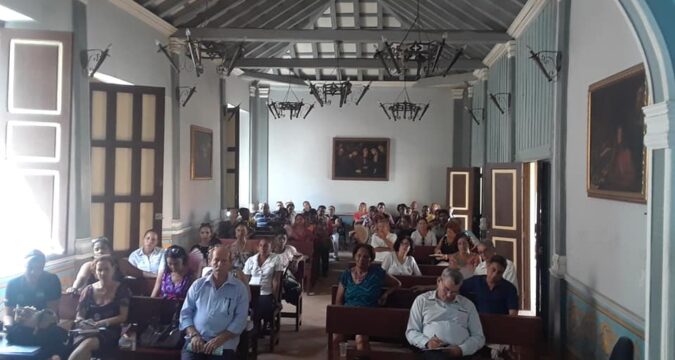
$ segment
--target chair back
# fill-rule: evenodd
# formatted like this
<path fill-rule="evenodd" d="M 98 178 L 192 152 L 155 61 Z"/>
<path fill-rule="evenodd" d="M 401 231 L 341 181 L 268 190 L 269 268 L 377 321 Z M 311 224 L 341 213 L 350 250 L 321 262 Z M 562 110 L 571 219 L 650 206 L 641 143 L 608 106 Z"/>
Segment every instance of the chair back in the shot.
<path fill-rule="evenodd" d="M 608 360 L 634 360 L 634 346 L 632 340 L 626 337 L 620 337 L 617 342 L 614 346 L 610 356 Z"/>

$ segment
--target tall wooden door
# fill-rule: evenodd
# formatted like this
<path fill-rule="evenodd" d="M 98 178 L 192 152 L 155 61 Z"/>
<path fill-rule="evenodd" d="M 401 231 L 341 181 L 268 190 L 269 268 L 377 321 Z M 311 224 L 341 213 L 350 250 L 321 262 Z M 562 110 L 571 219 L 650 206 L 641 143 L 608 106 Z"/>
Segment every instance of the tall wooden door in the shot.
<path fill-rule="evenodd" d="M 224 132 L 223 136 L 225 152 L 224 155 L 224 167 L 226 170 L 224 186 L 225 202 L 226 209 L 239 208 L 239 157 L 240 153 L 239 148 L 239 107 L 233 108 L 225 108 L 225 119 L 222 128 Z"/>
<path fill-rule="evenodd" d="M 528 187 L 527 180 L 523 178 L 524 172 L 523 164 L 519 163 L 509 164 L 488 164 L 485 171 L 484 186 L 484 213 L 487 220 L 488 230 L 488 237 L 495 245 L 497 253 L 512 261 L 517 269 L 520 309 L 530 309 L 529 261 L 530 257 L 529 244 L 527 233 L 528 226 L 523 224 L 523 214 L 529 201 L 523 198 L 523 189 Z"/>
<path fill-rule="evenodd" d="M 461 221 L 463 229 L 468 229 L 476 231 L 478 216 L 480 212 L 480 206 L 479 202 L 480 198 L 480 168 L 475 167 L 463 168 L 447 168 L 447 174 L 446 203 L 449 209 L 454 213 L 450 214 Z"/>
<path fill-rule="evenodd" d="M 150 228 L 161 234 L 162 216 L 164 128 L 164 88 L 136 86 L 126 86 L 96 83 L 91 83 L 91 178 L 92 190 L 91 223 L 92 237 L 105 236 L 112 241 L 114 250 L 123 251 L 138 248 L 144 232 Z"/>
<path fill-rule="evenodd" d="M 0 187 L 0 236 L 13 249 L 0 256 L 0 261 L 4 261 L 4 255 L 10 257 L 25 253 L 28 249 L 39 248 L 47 254 L 63 254 L 67 249 L 67 215 L 71 104 L 71 69 L 72 33 L 4 29 L 0 29 Z"/>

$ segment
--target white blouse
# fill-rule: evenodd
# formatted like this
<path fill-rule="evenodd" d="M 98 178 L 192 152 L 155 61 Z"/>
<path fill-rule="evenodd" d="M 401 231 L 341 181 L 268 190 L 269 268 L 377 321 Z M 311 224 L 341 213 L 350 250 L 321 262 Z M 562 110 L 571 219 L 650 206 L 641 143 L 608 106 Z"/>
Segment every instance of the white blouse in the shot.
<path fill-rule="evenodd" d="M 381 266 L 388 274 L 393 275 L 407 275 L 422 276 L 421 272 L 413 256 L 406 256 L 406 257 L 403 263 L 400 262 L 396 253 L 391 251 L 390 253 L 386 253 L 387 255 L 383 260 Z"/>
<path fill-rule="evenodd" d="M 413 241 L 414 246 L 437 246 L 437 239 L 436 235 L 433 231 L 429 230 L 424 238 L 419 231 L 416 230 L 412 233 L 411 238 Z"/>
<path fill-rule="evenodd" d="M 373 248 L 384 247 L 388 247 L 387 243 L 376 234 L 373 234 L 371 238 L 371 244 L 370 244 Z M 386 251 L 375 252 L 376 257 L 375 258 L 375 262 L 382 262 L 386 256 L 390 252 Z M 389 241 L 393 243 L 397 240 L 397 236 L 393 233 L 389 233 L 386 237 Z"/>

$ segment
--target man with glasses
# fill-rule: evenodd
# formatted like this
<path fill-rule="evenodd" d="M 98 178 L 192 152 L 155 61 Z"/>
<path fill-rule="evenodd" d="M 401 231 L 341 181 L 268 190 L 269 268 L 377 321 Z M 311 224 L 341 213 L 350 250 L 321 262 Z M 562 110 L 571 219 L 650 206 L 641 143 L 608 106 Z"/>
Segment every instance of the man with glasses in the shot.
<path fill-rule="evenodd" d="M 406 338 L 410 344 L 424 351 L 424 359 L 431 359 L 436 360 L 458 358 L 468 358 L 482 348 L 485 343 L 485 339 L 477 310 L 471 301 L 459 294 L 463 279 L 462 275 L 458 270 L 446 268 L 438 279 L 436 289 L 419 295 L 415 300 L 411 308 L 406 333 Z"/>
<path fill-rule="evenodd" d="M 493 242 L 489 240 L 483 240 L 477 246 L 477 251 L 481 261 L 478 266 L 474 270 L 474 275 L 487 275 L 488 271 L 488 260 L 497 254 Z M 513 285 L 518 292 L 518 287 L 517 274 L 515 266 L 511 260 L 506 259 L 506 265 L 502 277 Z"/>

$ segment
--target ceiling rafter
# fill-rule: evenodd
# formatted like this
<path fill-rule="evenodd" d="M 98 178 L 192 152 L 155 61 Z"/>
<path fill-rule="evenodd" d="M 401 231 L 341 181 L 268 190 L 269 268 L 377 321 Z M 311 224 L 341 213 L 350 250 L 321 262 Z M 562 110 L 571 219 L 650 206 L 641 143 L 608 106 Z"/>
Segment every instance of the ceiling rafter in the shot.
<path fill-rule="evenodd" d="M 511 22 L 501 19 L 496 12 L 507 14 L 505 10 L 500 6 L 496 6 L 493 4 L 472 0 L 471 5 L 472 9 L 479 13 L 482 16 L 492 21 L 497 24 L 504 29 L 508 28 Z"/>
<path fill-rule="evenodd" d="M 244 68 L 310 68 L 312 67 L 329 69 L 337 67 L 338 58 L 306 58 L 290 59 L 278 58 L 245 58 L 237 60 L 237 66 Z M 342 58 L 338 60 L 342 68 L 352 68 L 377 69 L 381 67 L 381 63 L 378 59 L 370 58 Z M 471 70 L 484 67 L 481 60 L 473 59 L 459 59 L 452 69 L 458 70 Z M 448 67 L 449 61 L 445 60 L 441 60 L 438 65 L 440 67 Z"/>
<path fill-rule="evenodd" d="M 480 24 L 482 24 L 482 28 L 485 29 L 499 28 L 499 24 L 491 24 L 483 20 L 477 18 L 474 14 L 470 14 L 467 10 L 460 6 L 458 0 L 446 0 L 442 2 L 445 2 L 445 7 L 449 9 L 452 8 L 452 11 L 457 13 L 466 19 L 470 19 Z M 469 7 L 472 6 L 466 3 L 462 3 Z"/>
<path fill-rule="evenodd" d="M 154 8 L 150 9 L 152 11 L 160 17 L 164 18 L 171 13 L 184 4 L 184 0 L 165 0 L 158 5 Z"/>
<path fill-rule="evenodd" d="M 359 29 L 361 28 L 360 23 L 360 0 L 352 0 L 353 8 L 353 13 L 355 28 Z M 361 59 L 362 55 L 362 42 L 355 42 L 356 50 L 356 57 Z M 361 69 L 357 69 L 357 80 L 362 82 L 363 78 L 363 72 Z"/>
<path fill-rule="evenodd" d="M 237 42 L 243 41 L 284 42 L 328 42 L 335 41 L 354 42 L 358 41 L 371 42 L 376 42 L 384 38 L 390 41 L 401 41 L 406 34 L 406 30 L 382 29 L 318 29 L 313 30 L 297 29 L 259 29 L 237 28 L 191 28 L 191 38 L 199 40 L 226 41 Z M 484 31 L 440 30 L 421 30 L 415 32 L 424 33 L 426 37 L 441 39 L 444 35 L 447 43 L 455 43 L 459 44 L 470 43 L 488 43 L 492 44 L 501 43 L 512 40 L 512 37 L 504 32 Z M 180 29 L 171 36 L 181 38 L 185 37 L 185 29 Z"/>
<path fill-rule="evenodd" d="M 198 24 L 207 23 L 212 19 L 217 16 L 228 11 L 232 8 L 247 0 L 218 0 L 213 4 L 209 4 L 209 12 L 204 12 L 203 2 L 197 1 L 191 3 L 180 11 L 172 16 L 168 17 L 168 20 L 177 27 L 186 27 L 186 24 Z"/>

